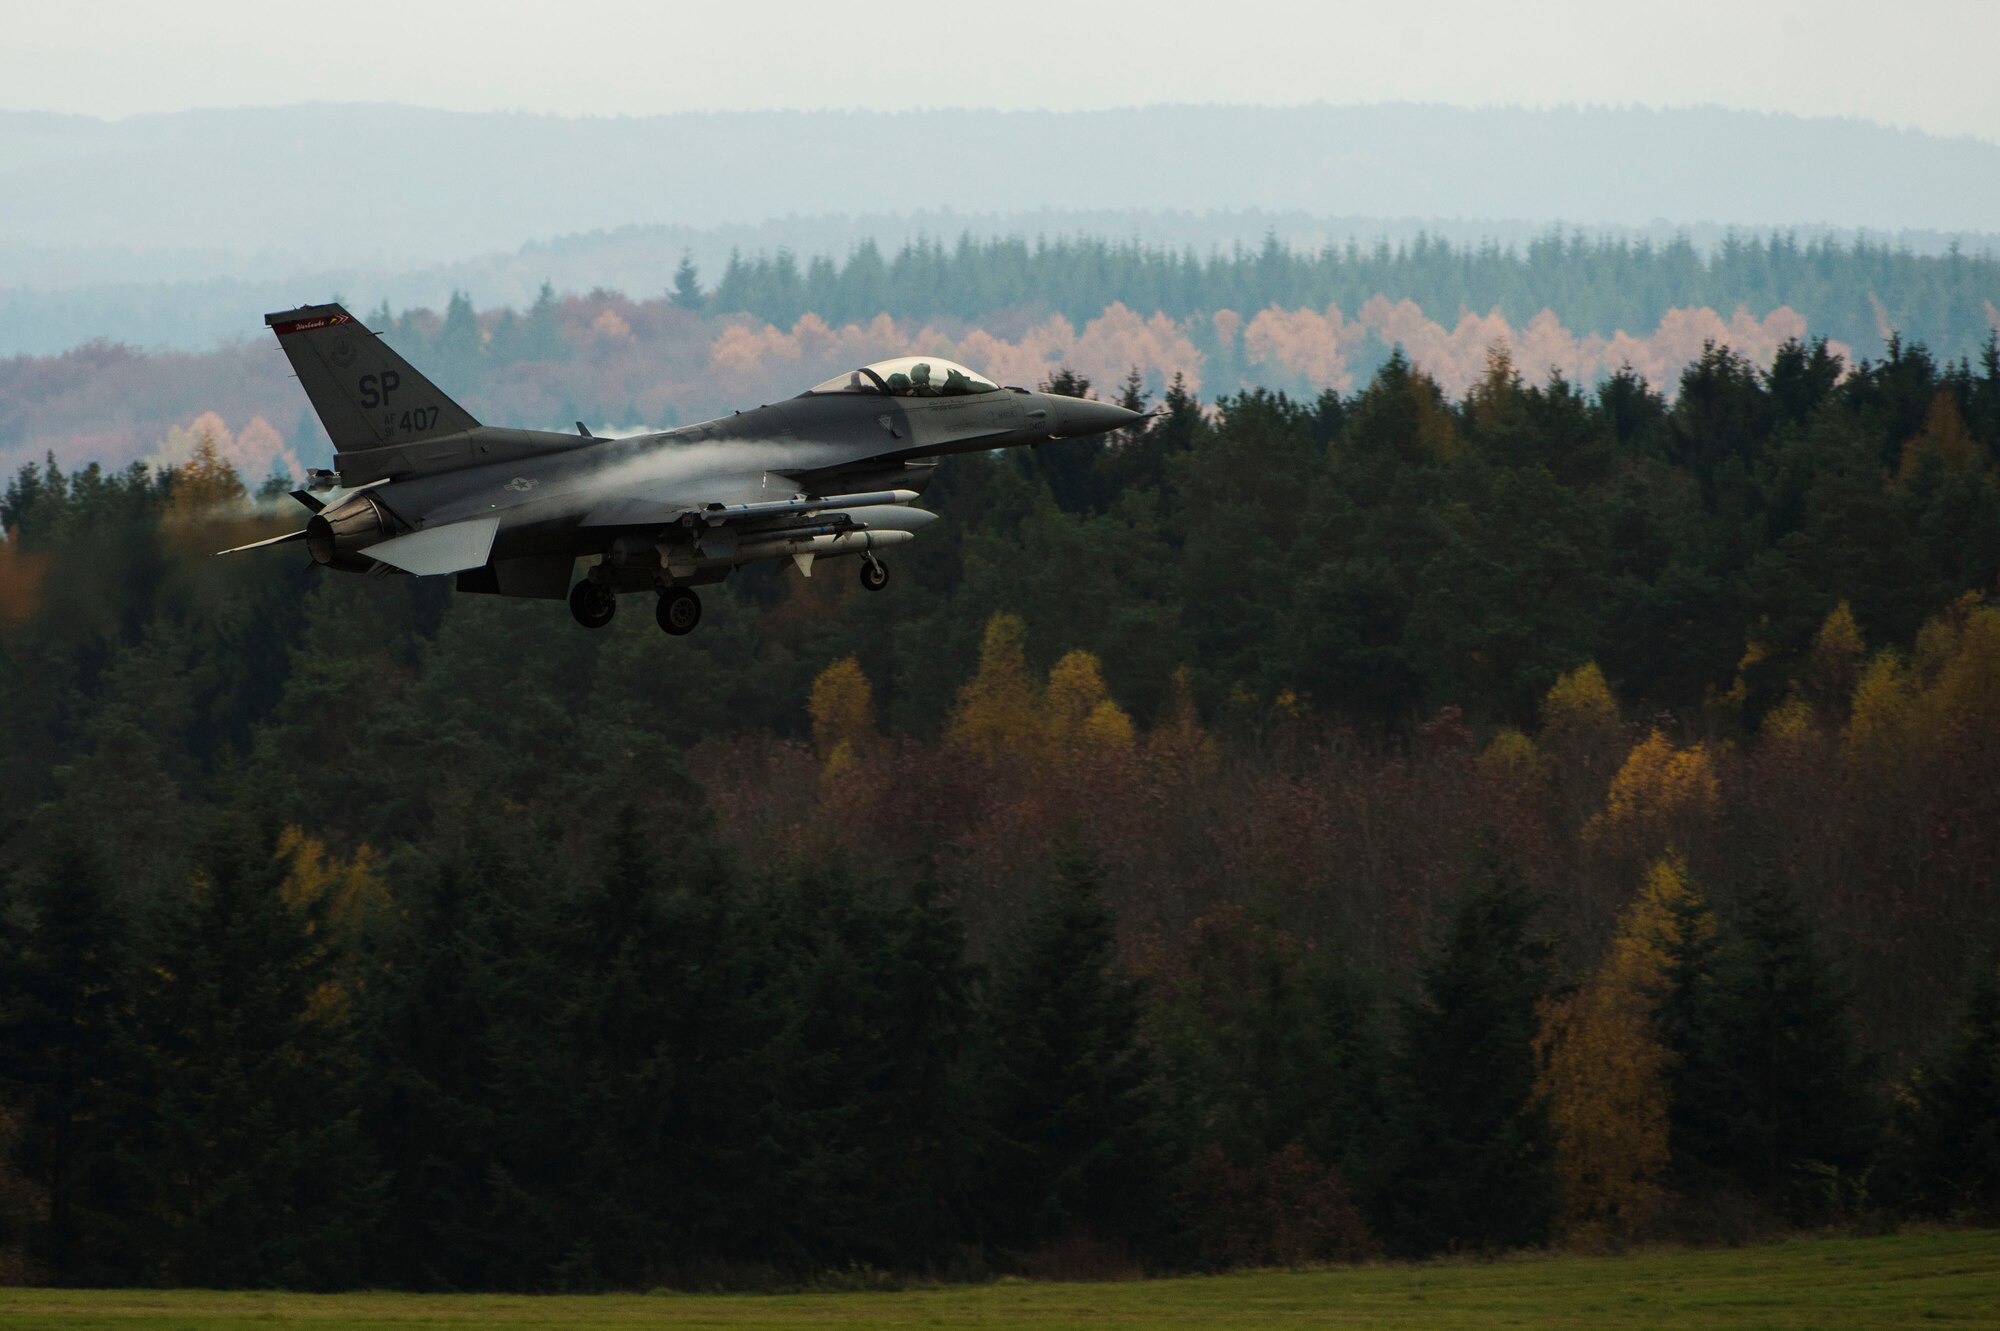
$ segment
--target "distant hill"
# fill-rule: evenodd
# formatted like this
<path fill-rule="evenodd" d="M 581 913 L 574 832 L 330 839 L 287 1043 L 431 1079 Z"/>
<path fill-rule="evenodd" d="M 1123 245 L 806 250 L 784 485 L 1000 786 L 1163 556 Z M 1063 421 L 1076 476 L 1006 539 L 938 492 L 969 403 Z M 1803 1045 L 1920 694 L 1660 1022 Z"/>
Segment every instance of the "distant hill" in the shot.
<path fill-rule="evenodd" d="M 1277 108 L 1179 106 L 1097 112 L 727 113 L 600 119 L 327 104 L 137 116 L 124 120 L 0 113 L 0 244 L 323 256 L 320 265 L 433 263 L 567 232 L 639 222 L 708 226 L 800 214 L 1067 209 L 1264 209 L 1322 214 L 1646 224 L 1656 219 L 1952 230 L 1992 226 L 2000 213 L 2000 145 L 1842 120 L 1705 109 L 1471 110 L 1419 105 Z"/>
<path fill-rule="evenodd" d="M 1847 121 L 1704 109 L 1466 110 L 1434 106 L 1170 107 L 1094 112 L 738 113 L 599 119 L 328 104 L 139 116 L 120 121 L 0 111 L 0 353 L 52 350 L 100 334 L 155 345 L 205 346 L 224 329 L 247 333 L 268 301 L 326 294 L 429 303 L 461 280 L 483 301 L 515 301 L 546 276 L 571 289 L 666 280 L 658 265 L 686 247 L 712 272 L 731 245 L 839 255 L 864 233 L 892 247 L 909 234 L 1003 234 L 1035 226 L 1206 247 L 1278 231 L 1288 240 L 1407 237 L 1420 225 L 1459 240 L 1520 240 L 1553 222 L 1660 234 L 1674 229 L 1863 228 L 1932 252 L 2000 217 L 2000 145 Z"/>

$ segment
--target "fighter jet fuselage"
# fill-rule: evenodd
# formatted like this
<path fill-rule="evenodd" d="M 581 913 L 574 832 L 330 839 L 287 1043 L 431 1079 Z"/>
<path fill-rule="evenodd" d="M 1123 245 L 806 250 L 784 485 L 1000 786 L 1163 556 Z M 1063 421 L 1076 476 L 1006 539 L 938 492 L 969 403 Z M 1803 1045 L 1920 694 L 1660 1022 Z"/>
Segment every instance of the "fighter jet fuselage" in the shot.
<path fill-rule="evenodd" d="M 619 593 L 654 591 L 661 628 L 683 634 L 700 619 L 695 585 L 718 581 L 738 565 L 787 559 L 808 577 L 817 559 L 858 556 L 864 586 L 879 590 L 888 579 L 878 551 L 911 539 L 936 516 L 916 506 L 939 459 L 953 454 L 1097 435 L 1139 420 L 1138 414 L 1109 404 L 996 384 L 940 357 L 906 357 L 850 371 L 791 399 L 674 430 L 619 438 L 483 426 L 336 304 L 267 315 L 336 448 L 336 473 L 318 475 L 322 488 L 293 492 L 314 513 L 305 529 L 258 545 L 303 540 L 317 563 L 334 570 L 454 577 L 462 592 L 568 600 L 577 621 L 593 627 L 609 622 Z"/>

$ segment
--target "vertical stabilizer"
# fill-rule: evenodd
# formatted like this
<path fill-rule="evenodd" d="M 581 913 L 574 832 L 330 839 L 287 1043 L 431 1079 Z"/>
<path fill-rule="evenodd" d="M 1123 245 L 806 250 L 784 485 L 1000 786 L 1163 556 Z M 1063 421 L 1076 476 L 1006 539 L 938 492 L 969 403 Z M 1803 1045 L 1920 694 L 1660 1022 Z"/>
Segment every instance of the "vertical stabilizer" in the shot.
<path fill-rule="evenodd" d="M 344 484 L 355 485 L 381 475 L 445 469 L 469 459 L 469 446 L 452 438 L 479 427 L 476 420 L 337 303 L 266 314 L 266 322 L 273 330 L 336 449 Z"/>

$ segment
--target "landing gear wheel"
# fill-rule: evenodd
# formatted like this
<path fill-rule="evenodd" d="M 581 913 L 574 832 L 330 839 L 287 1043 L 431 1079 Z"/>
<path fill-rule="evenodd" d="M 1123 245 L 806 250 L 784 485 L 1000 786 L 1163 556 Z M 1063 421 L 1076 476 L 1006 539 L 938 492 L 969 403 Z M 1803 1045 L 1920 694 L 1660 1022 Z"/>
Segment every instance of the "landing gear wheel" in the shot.
<path fill-rule="evenodd" d="M 694 629 L 699 622 L 701 614 L 701 605 L 698 595 L 691 589 L 684 587 L 670 587 L 661 593 L 656 612 L 657 624 L 666 633 L 677 636 L 686 634 Z"/>
<path fill-rule="evenodd" d="M 872 591 L 878 591 L 884 588 L 889 580 L 889 572 L 886 566 L 870 556 L 862 564 L 859 576 L 862 587 Z"/>
<path fill-rule="evenodd" d="M 574 586 L 569 594 L 568 603 L 574 617 L 579 624 L 588 628 L 602 628 L 612 620 L 616 609 L 616 598 L 610 588 L 585 578 Z"/>

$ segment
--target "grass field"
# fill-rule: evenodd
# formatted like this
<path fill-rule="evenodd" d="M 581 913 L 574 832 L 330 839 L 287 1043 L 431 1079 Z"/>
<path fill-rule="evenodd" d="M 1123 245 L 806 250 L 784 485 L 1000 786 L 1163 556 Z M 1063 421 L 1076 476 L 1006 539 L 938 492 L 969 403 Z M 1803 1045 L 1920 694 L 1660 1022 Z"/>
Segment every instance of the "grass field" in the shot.
<path fill-rule="evenodd" d="M 1362 1328 L 1860 1328 L 2000 1326 L 2000 1231 L 1909 1234 L 1867 1239 L 1812 1239 L 1744 1249 L 1660 1252 L 1617 1258 L 1554 1257 L 1099 1284 L 1009 1283 L 900 1292 L 773 1296 L 664 1294 L 567 1297 L 270 1294 L 0 1289 L 0 1327 L 20 1331 L 36 1328 L 245 1328 L 295 1324 L 324 1329 L 367 1328 L 824 1327 L 1213 1327 L 1324 1326 Z"/>

